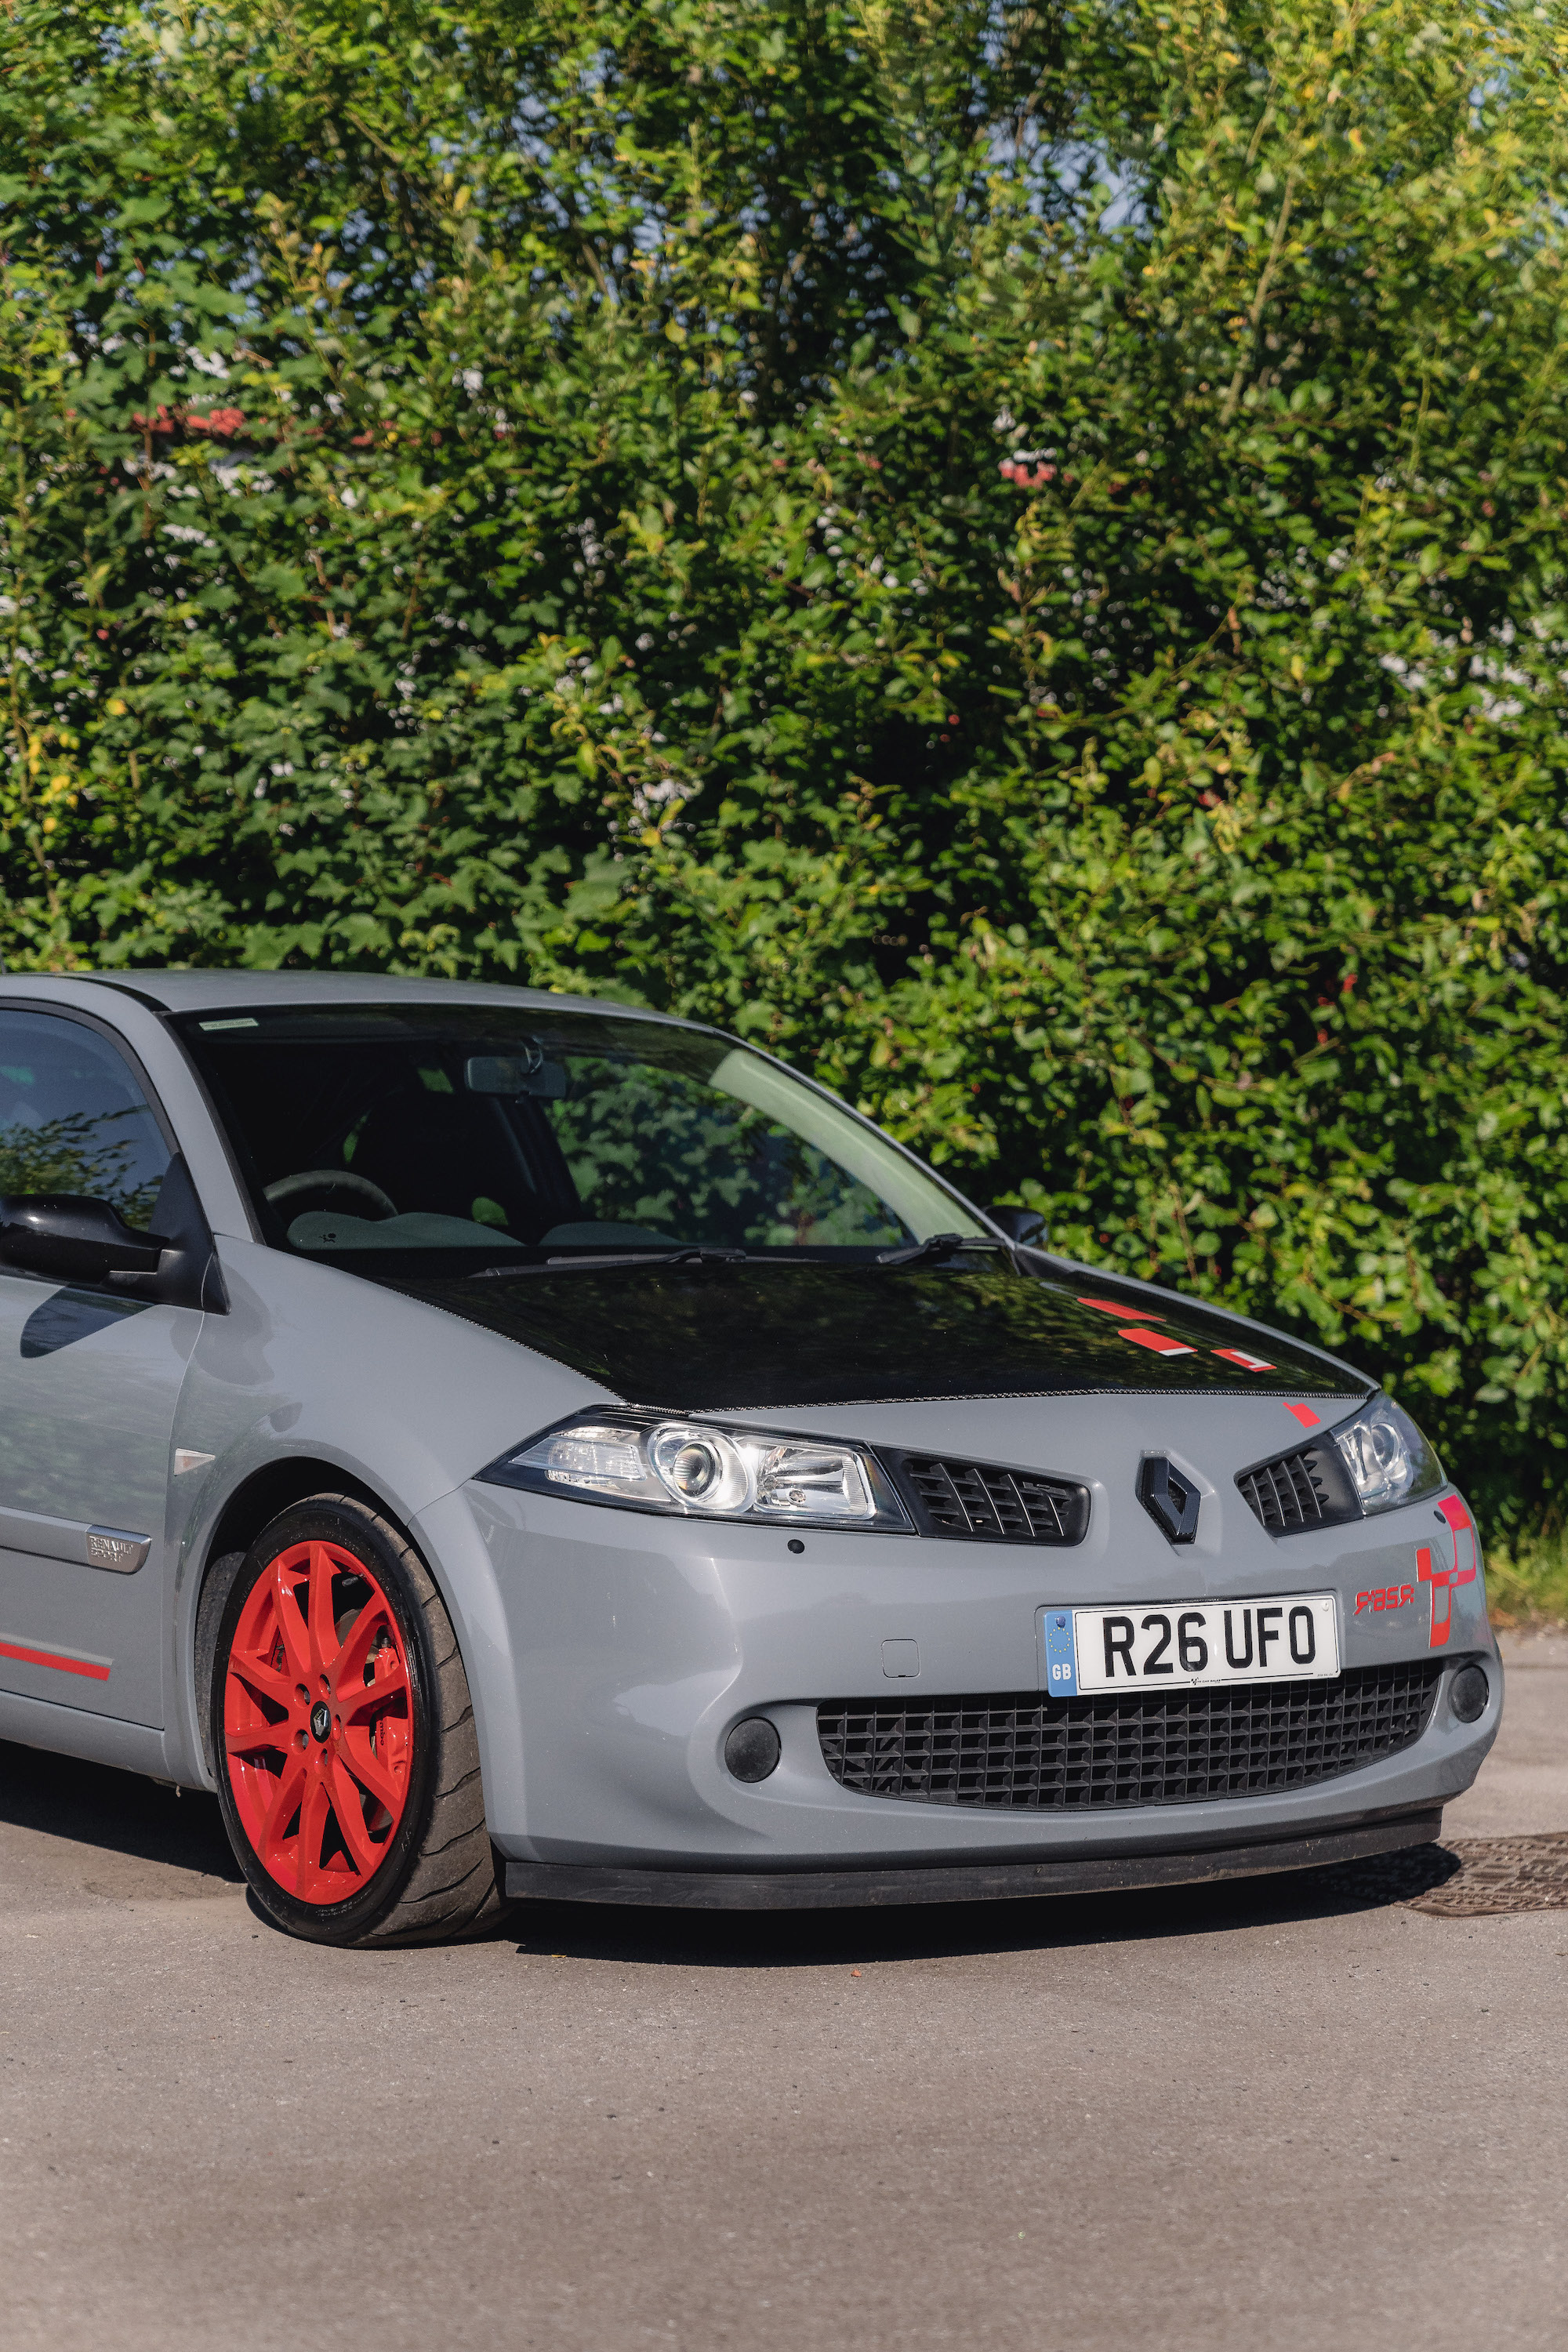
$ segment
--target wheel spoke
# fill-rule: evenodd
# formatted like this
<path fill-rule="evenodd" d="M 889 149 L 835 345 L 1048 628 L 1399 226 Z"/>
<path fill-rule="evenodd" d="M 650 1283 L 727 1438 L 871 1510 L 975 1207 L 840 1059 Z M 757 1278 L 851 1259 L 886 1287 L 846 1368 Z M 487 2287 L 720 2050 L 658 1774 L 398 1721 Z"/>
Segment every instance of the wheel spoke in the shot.
<path fill-rule="evenodd" d="M 336 1694 L 340 1709 L 346 1722 L 358 1720 L 367 1708 L 383 1706 L 390 1699 L 410 1694 L 409 1679 L 404 1664 L 394 1653 L 384 1651 L 376 1654 L 376 1680 L 367 1685 L 351 1681 L 346 1691 L 340 1687 Z"/>
<path fill-rule="evenodd" d="M 331 1893 L 321 1886 L 325 1874 L 321 1868 L 321 1855 L 330 1806 L 327 1790 L 321 1779 L 312 1771 L 306 1776 L 306 1785 L 300 1802 L 300 1821 L 297 1846 L 296 1892 L 300 1900 L 331 1900 Z"/>
<path fill-rule="evenodd" d="M 331 1774 L 332 1810 L 351 1856 L 361 1876 L 368 1877 L 382 1861 L 384 1851 L 372 1841 L 366 1830 L 359 1790 L 342 1756 L 332 1760 Z"/>
<path fill-rule="evenodd" d="M 338 1754 L 342 1763 L 371 1797 L 386 1808 L 395 1824 L 406 1798 L 406 1783 L 397 1779 L 370 1748 L 368 1730 L 346 1727 Z"/>
<path fill-rule="evenodd" d="M 288 1754 L 291 1752 L 291 1736 L 287 1724 L 269 1724 L 264 1722 L 248 1727 L 225 1727 L 225 1746 L 227 1755 L 243 1758 L 268 1750 Z"/>
<path fill-rule="evenodd" d="M 296 1682 L 256 1655 L 242 1655 L 237 1648 L 230 1655 L 229 1671 L 231 1677 L 243 1685 L 249 1693 L 289 1712 L 295 1705 Z"/>
<path fill-rule="evenodd" d="M 310 1549 L 309 1600 L 309 1630 L 313 1674 L 331 1675 L 339 1653 L 332 1607 L 332 1586 L 335 1565 L 327 1544 L 312 1540 Z"/>
<path fill-rule="evenodd" d="M 384 1601 L 378 1593 L 363 1608 L 345 1638 L 335 1664 L 334 1685 L 341 1696 L 347 1689 L 353 1692 L 356 1704 L 372 1643 L 384 1626 L 393 1643 L 396 1644 L 396 1629 Z"/>
<path fill-rule="evenodd" d="M 310 1647 L 309 1635 L 292 1584 L 280 1561 L 274 1562 L 271 1572 L 276 1624 L 286 1653 L 288 1670 L 295 1683 L 306 1681 L 310 1675 Z"/>
<path fill-rule="evenodd" d="M 261 1860 L 273 1875 L 281 1878 L 289 1859 L 282 1848 L 282 1835 L 296 1808 L 301 1803 L 307 1777 L 304 1759 L 296 1750 L 286 1750 L 284 1766 L 261 1827 L 258 1850 Z"/>

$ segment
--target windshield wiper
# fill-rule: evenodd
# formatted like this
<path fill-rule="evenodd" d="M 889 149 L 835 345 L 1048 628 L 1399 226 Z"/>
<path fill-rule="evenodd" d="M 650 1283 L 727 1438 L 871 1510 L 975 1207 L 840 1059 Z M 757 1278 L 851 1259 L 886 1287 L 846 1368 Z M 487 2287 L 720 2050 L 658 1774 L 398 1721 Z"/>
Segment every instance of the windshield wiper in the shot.
<path fill-rule="evenodd" d="M 879 1266 L 898 1267 L 912 1265 L 936 1256 L 944 1256 L 960 1250 L 1002 1251 L 1005 1244 L 988 1236 L 965 1235 L 951 1233 L 939 1233 L 915 1244 L 879 1253 L 874 1262 Z"/>
<path fill-rule="evenodd" d="M 638 1266 L 664 1267 L 689 1265 L 700 1266 L 739 1265 L 747 1261 L 750 1254 L 742 1248 L 692 1245 L 679 1248 L 587 1255 L 563 1255 L 522 1264 L 495 1265 L 479 1270 L 468 1279 L 499 1278 L 573 1268 L 594 1270 Z"/>
<path fill-rule="evenodd" d="M 595 1271 L 628 1267 L 667 1268 L 671 1266 L 720 1267 L 751 1262 L 753 1255 L 742 1248 L 696 1244 L 672 1248 L 579 1255 L 574 1254 L 488 1266 L 469 1276 L 468 1279 L 510 1278 L 574 1268 Z M 870 1262 L 874 1267 L 902 1268 L 965 1250 L 1008 1255 L 1007 1244 L 989 1236 L 941 1233 L 913 1244 L 879 1253 Z"/>

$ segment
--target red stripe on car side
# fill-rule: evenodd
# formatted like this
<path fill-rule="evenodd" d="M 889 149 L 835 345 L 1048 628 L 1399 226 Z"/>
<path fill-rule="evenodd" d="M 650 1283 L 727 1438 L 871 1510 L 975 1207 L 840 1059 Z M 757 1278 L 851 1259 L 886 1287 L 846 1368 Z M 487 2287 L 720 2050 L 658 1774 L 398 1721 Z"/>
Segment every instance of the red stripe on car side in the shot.
<path fill-rule="evenodd" d="M 100 1681 L 107 1681 L 111 1674 L 110 1664 L 55 1654 L 0 1640 L 0 1656 Z"/>

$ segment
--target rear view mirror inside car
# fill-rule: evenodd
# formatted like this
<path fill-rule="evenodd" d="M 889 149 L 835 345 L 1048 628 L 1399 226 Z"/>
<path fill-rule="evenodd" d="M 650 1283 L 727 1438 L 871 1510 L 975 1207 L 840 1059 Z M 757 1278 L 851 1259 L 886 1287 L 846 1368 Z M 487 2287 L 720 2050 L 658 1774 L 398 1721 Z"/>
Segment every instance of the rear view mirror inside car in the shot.
<path fill-rule="evenodd" d="M 465 1086 L 468 1091 L 479 1095 L 514 1097 L 525 1095 L 560 1100 L 567 1095 L 567 1073 L 563 1065 L 545 1060 L 541 1050 L 535 1049 L 533 1054 L 469 1056 L 465 1063 Z"/>

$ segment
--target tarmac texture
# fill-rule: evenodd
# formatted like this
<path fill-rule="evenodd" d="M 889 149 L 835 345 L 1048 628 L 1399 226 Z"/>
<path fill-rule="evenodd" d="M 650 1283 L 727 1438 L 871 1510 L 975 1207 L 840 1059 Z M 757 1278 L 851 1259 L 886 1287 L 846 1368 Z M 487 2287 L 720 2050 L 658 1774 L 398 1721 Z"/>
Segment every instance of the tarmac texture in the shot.
<path fill-rule="evenodd" d="M 0 1747 L 0 2306 L 8 2352 L 324 2352 L 484 2347 L 864 2352 L 1283 2347 L 1563 2347 L 1568 2335 L 1568 1909 L 1458 1917 L 1411 1910 L 1396 1874 L 1373 1866 L 1153 1895 L 750 1920 L 535 1906 L 485 1944 L 361 1957 L 291 1943 L 262 1925 L 236 1880 L 214 1804 L 104 1770 Z M 1568 1831 L 1568 1640 L 1511 1647 L 1504 1733 L 1474 1792 L 1450 1810 L 1444 1830 L 1465 1842 Z"/>

